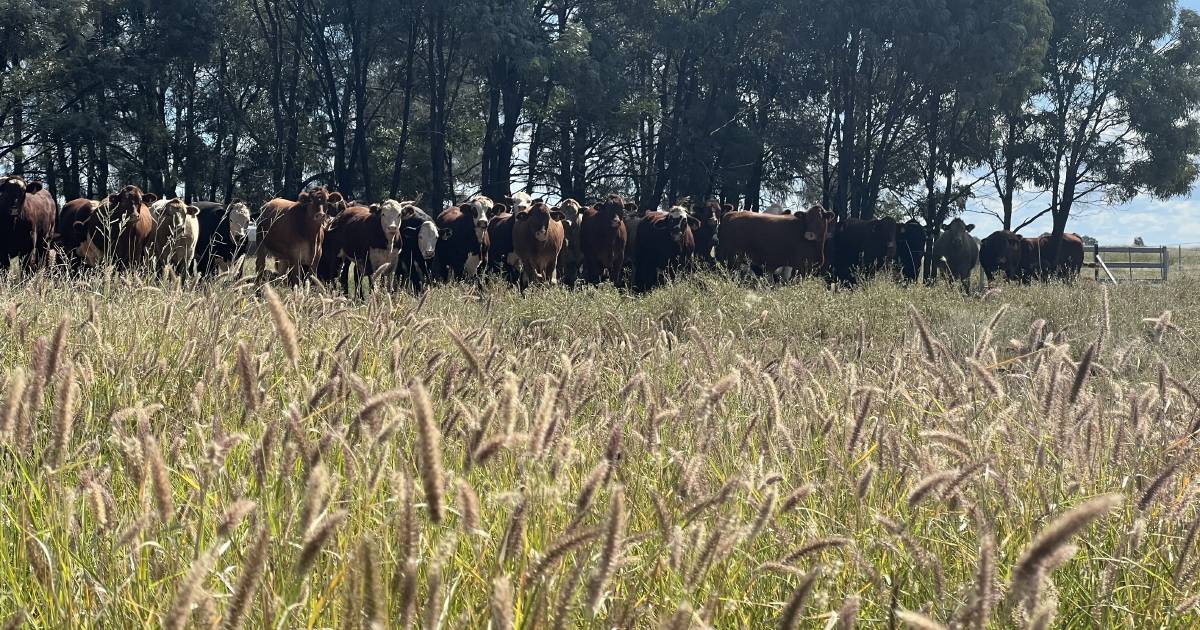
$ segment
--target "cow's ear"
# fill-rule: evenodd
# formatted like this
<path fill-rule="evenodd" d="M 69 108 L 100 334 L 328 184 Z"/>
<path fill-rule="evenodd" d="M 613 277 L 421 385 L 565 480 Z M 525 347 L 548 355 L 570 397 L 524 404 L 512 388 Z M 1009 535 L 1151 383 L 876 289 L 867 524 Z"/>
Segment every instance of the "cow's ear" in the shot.
<path fill-rule="evenodd" d="M 33 181 L 26 186 L 26 194 L 35 194 L 43 190 L 43 183 L 40 181 Z"/>
<path fill-rule="evenodd" d="M 333 192 L 328 195 L 327 199 L 328 203 L 335 204 L 339 204 L 345 202 L 345 198 L 342 194 L 337 192 Z"/>
<path fill-rule="evenodd" d="M 518 221 L 526 221 L 529 217 L 529 212 L 523 211 L 524 212 L 519 212 L 513 217 Z"/>
<path fill-rule="evenodd" d="M 160 199 L 156 194 L 152 193 L 142 193 L 142 202 L 147 205 L 153 204 Z"/>
<path fill-rule="evenodd" d="M 310 194 L 307 192 L 301 192 L 297 198 L 297 202 L 301 204 L 307 204 L 310 198 Z"/>
<path fill-rule="evenodd" d="M 689 226 L 693 229 L 699 229 L 701 225 L 700 221 L 694 217 L 688 217 L 686 220 L 688 226 Z"/>
<path fill-rule="evenodd" d="M 965 227 L 967 232 L 971 232 L 976 228 L 975 224 L 969 224 Z"/>
<path fill-rule="evenodd" d="M 492 208 L 487 214 L 488 218 L 490 218 L 504 214 L 508 212 L 508 207 L 503 203 L 495 203 Z"/>
<path fill-rule="evenodd" d="M 197 216 L 200 212 L 199 208 L 193 205 L 188 205 L 186 209 L 187 214 L 193 216 Z"/>
<path fill-rule="evenodd" d="M 371 204 L 369 207 L 370 214 L 377 215 L 381 214 L 381 208 L 379 204 Z"/>
<path fill-rule="evenodd" d="M 117 205 L 119 197 L 119 193 L 112 193 L 107 198 L 107 202 L 111 205 Z"/>
<path fill-rule="evenodd" d="M 440 240 L 449 240 L 452 236 L 454 232 L 453 228 L 448 227 L 444 228 L 439 228 L 439 236 Z"/>
<path fill-rule="evenodd" d="M 557 221 L 567 223 L 569 226 L 570 222 L 567 219 L 564 213 L 557 209 L 551 209 L 550 214 L 551 218 Z"/>
<path fill-rule="evenodd" d="M 82 237 L 85 231 L 86 227 L 85 223 L 81 221 L 75 221 L 72 225 L 73 232 L 78 236 Z"/>

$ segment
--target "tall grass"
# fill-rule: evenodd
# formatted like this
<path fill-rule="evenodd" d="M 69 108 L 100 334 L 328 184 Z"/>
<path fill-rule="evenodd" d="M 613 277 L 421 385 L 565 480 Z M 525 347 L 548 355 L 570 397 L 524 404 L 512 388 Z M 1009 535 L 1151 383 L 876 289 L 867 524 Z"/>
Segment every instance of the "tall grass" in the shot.
<path fill-rule="evenodd" d="M 767 289 L 701 275 L 635 300 L 611 289 L 535 290 L 523 298 L 503 287 L 436 287 L 422 298 L 377 292 L 357 302 L 309 288 L 260 293 L 252 285 L 155 281 L 108 273 L 77 279 L 12 274 L 1 285 L 0 514 L 0 609 L 35 627 L 596 627 L 879 627 L 893 620 L 919 627 L 1191 627 L 1199 596 L 1194 432 L 1199 428 L 1200 282 L 1116 287 L 1106 296 L 1093 285 L 1007 286 L 980 299 L 947 288 L 899 287 L 876 281 L 855 292 L 829 291 L 816 282 Z"/>

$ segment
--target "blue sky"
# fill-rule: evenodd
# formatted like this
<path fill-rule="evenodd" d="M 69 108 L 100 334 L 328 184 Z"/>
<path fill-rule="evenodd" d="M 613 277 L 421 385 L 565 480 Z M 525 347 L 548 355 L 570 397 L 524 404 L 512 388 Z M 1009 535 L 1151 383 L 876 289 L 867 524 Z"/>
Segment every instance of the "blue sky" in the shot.
<path fill-rule="evenodd" d="M 1097 238 L 1102 244 L 1117 245 L 1130 244 L 1137 235 L 1143 237 L 1147 245 L 1200 244 L 1200 187 L 1193 187 L 1191 196 L 1162 200 L 1145 197 L 1117 206 L 1107 206 L 1101 203 L 1093 204 L 1079 210 L 1068 225 L 1068 230 Z M 969 212 L 986 207 L 999 207 L 995 200 L 981 198 L 968 205 L 968 221 L 976 223 L 978 227 L 975 233 L 985 235 L 999 228 L 999 221 L 981 212 Z M 1016 215 L 1023 219 L 1046 207 L 1047 201 L 1040 197 L 1029 196 L 1020 202 Z M 1021 231 L 1026 234 L 1038 234 L 1051 228 L 1048 216 Z M 1200 11 L 1200 0 L 1181 0 L 1180 6 Z M 985 184 L 979 188 L 982 194 L 987 190 Z"/>

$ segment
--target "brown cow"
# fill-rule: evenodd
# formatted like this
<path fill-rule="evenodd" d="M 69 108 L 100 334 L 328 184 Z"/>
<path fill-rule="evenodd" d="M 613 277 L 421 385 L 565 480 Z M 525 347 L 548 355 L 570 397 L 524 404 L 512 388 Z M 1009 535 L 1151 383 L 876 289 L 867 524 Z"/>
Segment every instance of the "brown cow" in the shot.
<path fill-rule="evenodd" d="M 620 196 L 615 194 L 609 196 L 607 201 L 583 212 L 579 234 L 583 260 L 585 280 L 591 284 L 598 284 L 603 280 L 605 272 L 613 283 L 619 285 L 624 264 L 628 235 L 627 228 L 623 217 L 625 202 Z"/>
<path fill-rule="evenodd" d="M 20 176 L 11 176 L 0 179 L 0 268 L 7 268 L 12 257 L 27 258 L 27 263 L 30 267 L 45 263 L 54 231 L 57 212 L 56 202 L 39 180 L 27 183 Z"/>
<path fill-rule="evenodd" d="M 1038 278 L 1043 280 L 1058 279 L 1069 281 L 1077 277 L 1082 269 L 1084 253 L 1084 245 L 1082 239 L 1075 233 L 1065 233 L 1060 240 L 1047 233 L 1035 238 L 1025 238 L 1022 243 L 1021 268 L 1024 279 Z"/>
<path fill-rule="evenodd" d="M 345 205 L 341 194 L 320 187 L 310 192 L 301 193 L 295 202 L 283 199 L 273 199 L 264 205 L 257 220 L 257 229 L 259 245 L 256 255 L 256 271 L 261 279 L 264 274 L 268 254 L 276 259 L 276 272 L 287 273 L 293 283 L 313 273 L 320 259 L 327 221 L 330 213 Z"/>
<path fill-rule="evenodd" d="M 318 272 L 322 282 L 330 283 L 340 279 L 345 290 L 349 293 L 349 262 L 353 262 L 360 278 L 370 276 L 383 267 L 394 268 L 398 262 L 403 239 L 401 232 L 403 220 L 419 211 L 414 202 L 400 202 L 390 199 L 372 206 L 351 205 L 332 220 L 326 232 Z"/>
<path fill-rule="evenodd" d="M 111 217 L 110 227 L 117 231 L 112 252 L 118 266 L 131 267 L 145 263 L 152 242 L 155 229 L 155 223 L 149 206 L 158 200 L 157 194 L 145 193 L 137 186 L 129 185 L 108 197 L 106 208 L 103 203 L 96 213 L 92 215 L 93 221 L 88 230 L 95 246 L 102 229 L 95 220 L 107 216 Z M 92 258 L 100 250 L 93 246 L 91 254 Z"/>
<path fill-rule="evenodd" d="M 527 283 L 548 283 L 553 284 L 557 282 L 556 272 L 558 256 L 563 246 L 565 216 L 556 208 L 551 208 L 543 202 L 537 202 L 529 210 L 516 213 L 514 217 L 513 238 L 514 252 L 520 260 L 523 268 L 522 273 Z"/>
<path fill-rule="evenodd" d="M 833 219 L 820 205 L 814 205 L 806 213 L 790 215 L 773 215 L 743 211 L 727 214 L 723 217 L 717 247 L 717 261 L 728 266 L 745 260 L 768 271 L 789 267 L 802 275 L 817 273 L 824 266 L 824 246 L 829 225 Z"/>

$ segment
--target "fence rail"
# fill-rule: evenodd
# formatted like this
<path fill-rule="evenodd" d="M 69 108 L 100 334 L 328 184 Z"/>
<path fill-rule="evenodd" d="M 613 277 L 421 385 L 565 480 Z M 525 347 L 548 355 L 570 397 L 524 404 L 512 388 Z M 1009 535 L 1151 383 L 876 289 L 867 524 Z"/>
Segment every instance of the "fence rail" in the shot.
<path fill-rule="evenodd" d="M 1119 275 L 1121 281 L 1136 281 L 1167 282 L 1171 261 L 1169 247 L 1142 247 L 1104 246 L 1096 245 L 1092 247 L 1093 260 L 1090 265 L 1094 270 L 1096 281 L 1107 280 L 1116 285 Z M 1159 272 L 1157 277 L 1135 276 L 1135 270 L 1155 270 Z"/>

